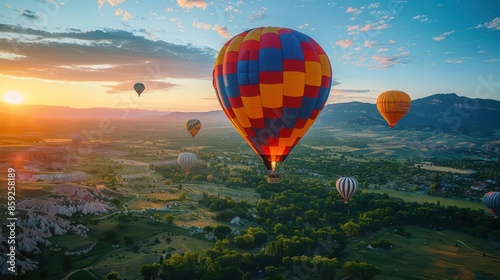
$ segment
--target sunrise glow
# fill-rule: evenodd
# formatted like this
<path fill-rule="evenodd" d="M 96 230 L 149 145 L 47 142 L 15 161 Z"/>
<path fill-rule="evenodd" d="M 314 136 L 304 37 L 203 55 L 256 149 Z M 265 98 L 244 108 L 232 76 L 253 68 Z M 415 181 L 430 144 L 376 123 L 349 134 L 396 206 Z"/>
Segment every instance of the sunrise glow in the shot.
<path fill-rule="evenodd" d="M 22 94 L 18 92 L 12 91 L 11 92 L 7 92 L 3 97 L 3 99 L 6 103 L 13 104 L 19 104 L 23 102 L 24 98 Z"/>

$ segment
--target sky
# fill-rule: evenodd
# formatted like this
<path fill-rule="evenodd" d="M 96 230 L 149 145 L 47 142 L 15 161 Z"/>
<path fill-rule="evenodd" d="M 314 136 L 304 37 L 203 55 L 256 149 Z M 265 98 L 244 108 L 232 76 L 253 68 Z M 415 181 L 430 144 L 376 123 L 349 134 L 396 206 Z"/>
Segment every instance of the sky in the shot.
<path fill-rule="evenodd" d="M 99 107 L 151 109 L 166 111 L 208 111 L 220 109 L 212 84 L 212 71 L 215 57 L 225 42 L 242 31 L 261 26 L 272 26 L 292 28 L 313 38 L 324 48 L 331 62 L 333 79 L 328 104 L 354 101 L 375 103 L 377 96 L 384 91 L 394 89 L 405 91 L 414 99 L 421 98 L 437 93 L 455 93 L 461 96 L 500 100 L 500 0 L 436 1 L 406 0 L 369 1 L 353 0 L 346 1 L 298 0 L 225 1 L 211 0 L 99 0 L 95 1 L 65 0 L 2 0 L 0 8 L 0 97 L 5 101 L 84 108 Z M 146 89 L 139 98 L 132 87 L 135 82 L 145 83 Z"/>

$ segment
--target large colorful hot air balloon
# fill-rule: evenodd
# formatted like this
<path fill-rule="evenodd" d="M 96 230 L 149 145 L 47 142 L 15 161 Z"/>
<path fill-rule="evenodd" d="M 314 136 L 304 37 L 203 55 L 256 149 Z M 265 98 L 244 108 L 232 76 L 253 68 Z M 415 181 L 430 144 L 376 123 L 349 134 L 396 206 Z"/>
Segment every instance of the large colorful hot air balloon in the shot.
<path fill-rule="evenodd" d="M 191 119 L 186 122 L 186 128 L 193 138 L 199 131 L 200 131 L 202 126 L 201 122 L 197 119 Z"/>
<path fill-rule="evenodd" d="M 484 203 L 490 212 L 497 218 L 500 213 L 500 192 L 489 192 L 484 195 L 483 200 Z"/>
<path fill-rule="evenodd" d="M 190 173 L 191 170 L 198 162 L 197 156 L 193 153 L 189 152 L 184 152 L 180 154 L 179 155 L 177 161 L 178 163 L 186 173 Z"/>
<path fill-rule="evenodd" d="M 355 193 L 358 187 L 358 183 L 356 179 L 349 177 L 340 177 L 336 182 L 336 188 L 339 193 L 343 198 L 345 203 L 348 203 L 349 198 Z"/>
<path fill-rule="evenodd" d="M 141 83 L 137 83 L 135 84 L 134 85 L 134 89 L 140 98 L 141 93 L 145 90 L 145 85 Z"/>
<path fill-rule="evenodd" d="M 328 97 L 332 79 L 330 62 L 326 54 L 319 44 L 307 35 L 291 29 L 275 27 L 259 27 L 242 32 L 231 39 L 222 47 L 216 59 L 213 74 L 213 85 L 222 108 L 226 115 L 244 139 L 260 157 L 271 174 L 275 174 L 276 164 L 284 160 L 304 135 L 319 115 Z"/>
<path fill-rule="evenodd" d="M 411 100 L 410 96 L 406 93 L 402 91 L 394 90 L 389 90 L 391 91 L 386 91 L 379 95 L 376 105 L 379 112 L 386 121 L 391 128 L 395 126 L 398 121 L 406 115 L 410 108 L 411 104 Z"/>

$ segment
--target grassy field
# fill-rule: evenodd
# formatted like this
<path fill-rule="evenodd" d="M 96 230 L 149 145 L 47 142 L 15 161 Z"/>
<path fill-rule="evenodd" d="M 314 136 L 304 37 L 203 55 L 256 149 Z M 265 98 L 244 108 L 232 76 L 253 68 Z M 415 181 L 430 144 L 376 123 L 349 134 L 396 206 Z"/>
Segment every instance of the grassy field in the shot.
<path fill-rule="evenodd" d="M 441 205 L 448 206 L 456 206 L 460 208 L 482 209 L 487 210 L 482 202 L 470 201 L 462 199 L 458 199 L 442 197 L 428 195 L 411 192 L 398 191 L 392 189 L 382 188 L 377 190 L 375 189 L 371 189 L 365 190 L 369 192 L 382 193 L 386 193 L 391 196 L 399 198 L 409 202 L 415 202 L 422 203 L 426 202 L 431 203 L 436 203 L 439 201 Z"/>
<path fill-rule="evenodd" d="M 476 279 L 499 279 L 495 277 L 500 275 L 500 249 L 499 245 L 491 243 L 487 240 L 477 238 L 458 232 L 446 230 L 441 232 L 414 226 L 403 227 L 408 232 L 413 236 L 405 238 L 393 233 L 388 229 L 380 231 L 375 234 L 353 239 L 349 243 L 340 259 L 342 263 L 349 260 L 362 260 L 382 268 L 382 274 L 375 279 L 460 279 L 469 280 Z M 386 240 L 392 243 L 394 247 L 386 251 L 380 251 L 367 248 L 371 241 Z"/>

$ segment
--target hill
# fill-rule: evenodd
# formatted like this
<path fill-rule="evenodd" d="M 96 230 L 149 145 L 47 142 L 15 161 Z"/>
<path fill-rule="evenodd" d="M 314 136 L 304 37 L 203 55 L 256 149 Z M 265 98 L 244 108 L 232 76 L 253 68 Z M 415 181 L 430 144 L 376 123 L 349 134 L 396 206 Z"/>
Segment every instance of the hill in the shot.
<path fill-rule="evenodd" d="M 423 98 L 413 100 L 410 110 L 406 116 L 398 123 L 394 129 L 399 130 L 410 129 L 423 131 L 457 133 L 472 136 L 492 136 L 500 127 L 500 101 L 485 99 L 475 99 L 459 96 L 454 93 L 440 93 Z M 230 124 L 222 110 L 203 112 L 169 112 L 140 109 L 99 108 L 79 109 L 61 106 L 29 105 L 11 105 L 0 102 L 0 110 L 2 119 L 7 120 L 5 124 L 19 122 L 21 117 L 28 117 L 33 120 L 54 119 L 62 119 L 66 120 L 108 118 L 114 119 L 126 117 L 127 120 L 156 120 L 160 119 L 169 123 L 184 122 L 189 119 L 194 118 L 200 119 L 204 124 L 221 124 L 226 125 Z M 387 126 L 384 120 L 378 112 L 375 104 L 355 102 L 326 105 L 315 124 L 315 127 L 340 127 L 348 129 L 361 129 L 376 126 Z"/>

